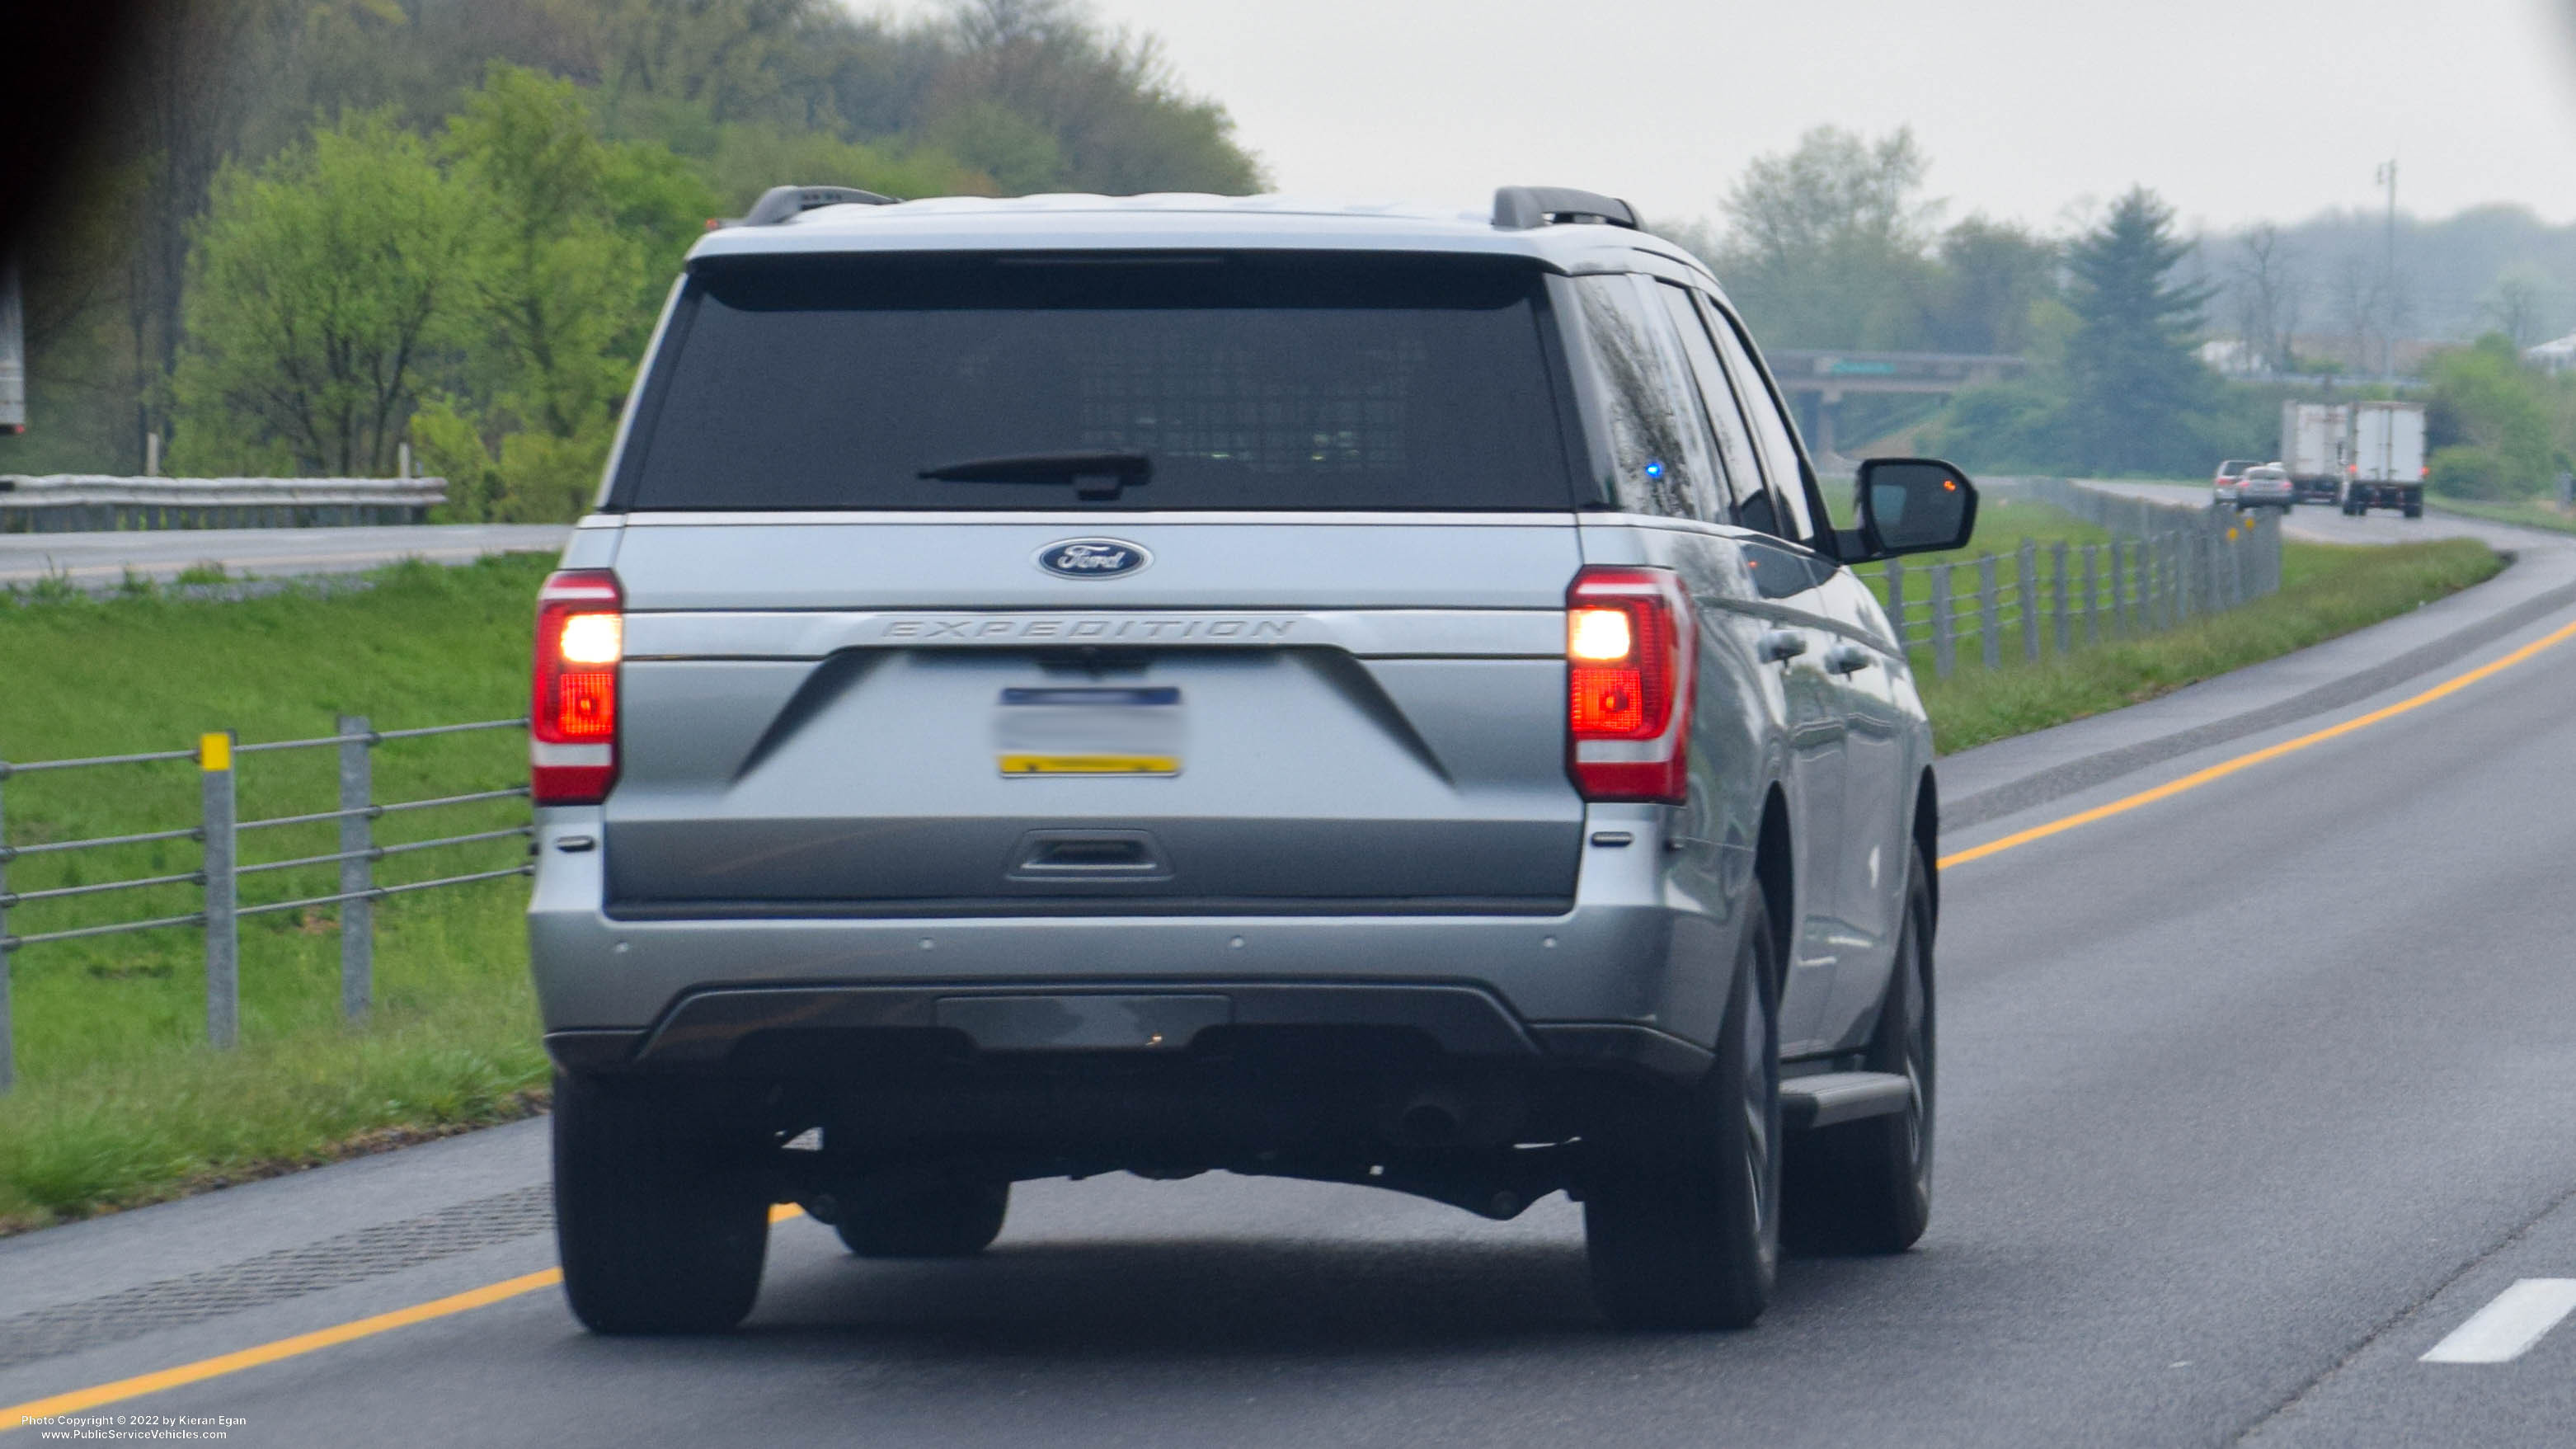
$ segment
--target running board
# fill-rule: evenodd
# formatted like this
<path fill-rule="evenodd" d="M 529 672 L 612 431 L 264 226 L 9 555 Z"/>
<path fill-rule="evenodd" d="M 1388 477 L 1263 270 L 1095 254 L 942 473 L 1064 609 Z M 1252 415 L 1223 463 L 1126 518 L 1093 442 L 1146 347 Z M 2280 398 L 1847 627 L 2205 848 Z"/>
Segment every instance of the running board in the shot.
<path fill-rule="evenodd" d="M 1834 1072 L 1787 1079 L 1779 1085 L 1783 1125 L 1790 1130 L 1811 1130 L 1904 1111 L 1912 1094 L 1907 1077 L 1899 1074 L 1866 1072 Z"/>

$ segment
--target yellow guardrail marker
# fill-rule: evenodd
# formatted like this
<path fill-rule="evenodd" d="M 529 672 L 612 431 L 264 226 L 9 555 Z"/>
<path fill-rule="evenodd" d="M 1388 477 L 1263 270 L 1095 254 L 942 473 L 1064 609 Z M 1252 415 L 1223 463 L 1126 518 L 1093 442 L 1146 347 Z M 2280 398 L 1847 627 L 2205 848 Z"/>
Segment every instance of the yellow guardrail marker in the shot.
<path fill-rule="evenodd" d="M 208 772 L 227 771 L 232 768 L 233 739 L 229 732 L 212 732 L 201 735 L 198 752 L 201 769 Z"/>

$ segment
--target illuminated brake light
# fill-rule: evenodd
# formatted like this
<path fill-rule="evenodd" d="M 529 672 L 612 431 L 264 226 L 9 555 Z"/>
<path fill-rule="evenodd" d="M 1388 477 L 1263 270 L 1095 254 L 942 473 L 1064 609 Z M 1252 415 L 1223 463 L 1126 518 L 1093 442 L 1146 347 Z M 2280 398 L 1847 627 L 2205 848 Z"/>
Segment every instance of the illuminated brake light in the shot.
<path fill-rule="evenodd" d="M 1689 598 L 1672 570 L 1599 567 L 1581 572 L 1568 592 L 1568 770 L 1586 800 L 1680 802 L 1687 796 L 1687 742 L 1696 625 Z"/>
<path fill-rule="evenodd" d="M 603 800 L 617 775 L 617 713 L 623 645 L 622 594 L 614 574 L 600 569 L 557 572 L 540 589 L 535 635 L 530 720 L 531 800 L 544 805 L 589 804 Z"/>

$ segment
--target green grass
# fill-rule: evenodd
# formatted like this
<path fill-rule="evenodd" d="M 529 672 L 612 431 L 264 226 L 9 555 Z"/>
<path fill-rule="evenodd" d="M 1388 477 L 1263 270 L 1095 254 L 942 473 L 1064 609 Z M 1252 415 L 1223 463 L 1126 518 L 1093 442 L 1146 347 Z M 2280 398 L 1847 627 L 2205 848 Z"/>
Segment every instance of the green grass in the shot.
<path fill-rule="evenodd" d="M 1923 698 L 1934 725 L 1936 751 L 1945 754 L 2125 706 L 2364 627 L 2491 577 L 2503 566 L 2495 554 L 2471 539 L 2381 547 L 2284 543 L 2281 592 L 2246 608 L 2195 620 L 2183 627 L 1986 671 L 1964 657 L 1948 680 L 1934 679 L 1928 665 L 1918 670 Z"/>
<path fill-rule="evenodd" d="M 2553 503 L 2537 499 L 2529 499 L 2504 502 L 2460 499 L 2438 494 L 2428 496 L 2428 504 L 2435 509 L 2496 522 L 2564 532 L 2576 532 L 2576 513 L 2562 511 Z"/>
<path fill-rule="evenodd" d="M 187 928 L 28 946 L 11 957 L 19 1086 L 0 1102 L 0 1228 L 24 1227 L 332 1157 L 382 1138 L 504 1119 L 527 1111 L 546 1074 L 525 973 L 521 881 L 506 879 L 395 898 L 377 905 L 376 1014 L 363 1030 L 339 1020 L 337 914 L 326 907 L 251 918 L 241 922 L 241 1048 L 222 1053 L 205 1046 L 201 935 Z M 366 713 L 378 729 L 511 717 L 524 711 L 526 627 L 548 560 L 517 556 L 452 570 L 413 564 L 382 572 L 370 590 L 302 590 L 241 601 L 194 601 L 138 589 L 104 601 L 35 590 L 0 607 L 0 757 L 19 761 L 188 748 L 202 732 L 232 728 L 243 743 L 329 735 L 337 712 Z M 8 841 L 26 844 L 194 825 L 199 813 L 199 772 L 182 761 L 19 776 L 4 783 Z M 386 743 L 375 751 L 376 799 L 390 801 L 493 788 L 524 779 L 523 736 L 496 732 Z M 236 756 L 242 819 L 331 809 L 337 804 L 333 750 Z M 17 891 L 194 870 L 198 847 L 183 840 L 18 859 L 7 874 Z M 8 914 L 20 934 L 196 910 L 198 889 L 182 885 L 23 905 Z M 394 857 L 376 868 L 381 885 L 506 866 L 525 858 L 522 843 L 510 839 Z M 380 844 L 505 826 L 525 819 L 521 801 L 408 813 L 378 822 Z M 242 837 L 245 864 L 336 850 L 334 825 L 258 830 Z M 244 905 L 335 891 L 336 866 L 244 877 Z"/>

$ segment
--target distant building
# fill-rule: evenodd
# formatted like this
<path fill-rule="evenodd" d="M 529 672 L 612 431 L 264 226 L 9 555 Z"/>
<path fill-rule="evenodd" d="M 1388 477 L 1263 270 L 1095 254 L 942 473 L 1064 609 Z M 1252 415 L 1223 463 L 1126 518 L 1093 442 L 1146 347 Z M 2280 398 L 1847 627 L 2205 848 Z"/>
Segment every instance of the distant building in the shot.
<path fill-rule="evenodd" d="M 2232 339 L 2216 339 L 2202 343 L 2196 351 L 2200 361 L 2214 371 L 2229 377 L 2246 377 L 2262 375 L 2268 371 L 2254 348 L 2244 341 Z"/>
<path fill-rule="evenodd" d="M 2521 355 L 2525 361 L 2554 375 L 2576 367 L 2576 332 L 2566 336 L 2525 349 Z"/>

